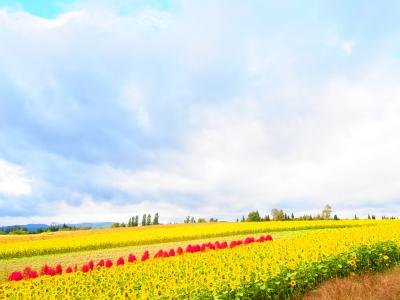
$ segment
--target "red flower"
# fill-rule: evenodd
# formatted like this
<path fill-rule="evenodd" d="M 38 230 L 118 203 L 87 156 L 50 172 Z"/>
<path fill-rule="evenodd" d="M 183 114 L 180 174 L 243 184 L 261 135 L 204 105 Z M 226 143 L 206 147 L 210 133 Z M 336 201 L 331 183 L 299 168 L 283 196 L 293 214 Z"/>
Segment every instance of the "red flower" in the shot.
<path fill-rule="evenodd" d="M 62 268 L 61 264 L 57 264 L 55 269 L 55 273 L 59 275 L 60 274 L 62 274 Z"/>
<path fill-rule="evenodd" d="M 25 267 L 25 268 L 22 273 L 23 274 L 23 278 L 25 278 L 25 279 L 29 278 L 29 273 L 31 272 L 31 268 L 29 267 Z"/>
<path fill-rule="evenodd" d="M 55 269 L 51 268 L 48 268 L 46 275 L 52 276 L 56 275 L 56 273 Z"/>
<path fill-rule="evenodd" d="M 193 248 L 193 250 L 192 248 L 193 252 L 199 252 L 201 249 L 200 245 L 196 244 Z"/>
<path fill-rule="evenodd" d="M 82 272 L 86 273 L 89 272 L 90 269 L 88 265 L 87 266 L 86 264 L 82 266 Z"/>
<path fill-rule="evenodd" d="M 208 248 L 214 250 L 215 250 L 215 245 L 210 242 L 208 244 Z"/>
<path fill-rule="evenodd" d="M 70 266 L 66 268 L 66 273 L 72 273 L 73 271 L 72 267 Z"/>
<path fill-rule="evenodd" d="M 174 249 L 170 249 L 168 255 L 171 256 L 175 256 L 175 250 Z"/>
<path fill-rule="evenodd" d="M 136 257 L 134 256 L 136 255 L 130 254 L 128 257 L 128 262 L 132 263 L 133 262 L 137 261 Z"/>
<path fill-rule="evenodd" d="M 37 278 L 38 277 L 38 273 L 34 270 L 31 270 L 29 273 L 29 278 L 32 279 Z"/>
<path fill-rule="evenodd" d="M 96 267 L 104 267 L 105 264 L 104 259 L 102 259 L 97 263 Z"/>
<path fill-rule="evenodd" d="M 94 268 L 94 264 L 93 260 L 90 260 L 88 264 L 89 267 L 92 271 Z"/>
<path fill-rule="evenodd" d="M 124 265 L 125 262 L 123 257 L 119 257 L 117 261 L 117 266 Z"/>
<path fill-rule="evenodd" d="M 272 241 L 272 236 L 271 235 L 267 235 L 266 237 L 266 241 Z"/>
<path fill-rule="evenodd" d="M 224 242 L 220 244 L 220 248 L 218 249 L 224 249 L 228 247 L 227 243 L 225 240 Z"/>
<path fill-rule="evenodd" d="M 229 248 L 234 248 L 236 245 L 237 247 L 237 245 L 236 241 L 231 241 L 229 245 Z"/>
<path fill-rule="evenodd" d="M 74 269 L 75 273 L 78 269 L 78 268 L 77 264 L 75 264 Z"/>
<path fill-rule="evenodd" d="M 143 255 L 141 259 L 142 262 L 147 261 L 145 260 L 149 259 L 149 252 L 150 251 L 146 250 Z"/>
<path fill-rule="evenodd" d="M 207 246 L 205 245 L 207 244 L 202 244 L 200 250 L 200 251 L 205 252 Z"/>
<path fill-rule="evenodd" d="M 163 256 L 163 252 L 164 252 L 161 248 L 154 256 L 154 258 L 159 258 Z"/>
<path fill-rule="evenodd" d="M 47 264 L 43 266 L 42 267 L 40 273 L 40 275 L 47 275 L 49 268 Z"/>
<path fill-rule="evenodd" d="M 178 247 L 177 250 L 178 255 L 182 255 L 183 254 L 183 250 L 182 247 Z"/>
<path fill-rule="evenodd" d="M 12 272 L 8 278 L 9 281 L 18 281 L 23 279 L 23 276 L 21 272 Z"/>
<path fill-rule="evenodd" d="M 191 245 L 189 244 L 186 248 L 186 252 L 193 253 L 193 249 Z"/>
<path fill-rule="evenodd" d="M 255 242 L 255 241 L 254 237 L 246 237 L 246 240 L 245 238 L 244 243 L 245 245 Z"/>
<path fill-rule="evenodd" d="M 108 259 L 106 262 L 105 266 L 108 268 L 109 268 L 113 265 L 112 261 Z"/>

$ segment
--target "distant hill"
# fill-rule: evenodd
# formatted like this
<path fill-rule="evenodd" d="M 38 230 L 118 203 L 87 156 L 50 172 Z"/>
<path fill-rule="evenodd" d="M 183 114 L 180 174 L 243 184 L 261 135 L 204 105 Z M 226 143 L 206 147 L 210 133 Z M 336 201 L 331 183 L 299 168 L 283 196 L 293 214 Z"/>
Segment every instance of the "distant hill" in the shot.
<path fill-rule="evenodd" d="M 12 229 L 17 227 L 21 228 L 25 228 L 29 231 L 34 231 L 38 229 L 45 229 L 51 226 L 44 224 L 25 224 L 27 225 L 22 225 L 2 226 L 1 225 L 0 230 L 7 231 L 5 230 Z M 113 222 L 99 222 L 95 223 L 85 223 L 69 224 L 65 224 L 72 227 L 81 227 L 102 228 L 106 228 L 111 227 L 112 223 Z M 59 225 L 63 225 L 63 223 L 61 224 L 56 224 Z"/>
<path fill-rule="evenodd" d="M 72 227 L 83 227 L 100 228 L 105 228 L 112 227 L 110 226 L 114 223 L 110 222 L 99 222 L 95 223 L 87 223 L 69 224 L 65 224 Z"/>

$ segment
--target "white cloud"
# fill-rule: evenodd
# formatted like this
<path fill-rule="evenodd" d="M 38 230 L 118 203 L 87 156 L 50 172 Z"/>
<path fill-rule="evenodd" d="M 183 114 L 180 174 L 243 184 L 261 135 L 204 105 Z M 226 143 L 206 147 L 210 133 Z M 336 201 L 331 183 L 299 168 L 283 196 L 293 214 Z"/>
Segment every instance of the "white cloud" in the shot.
<path fill-rule="evenodd" d="M 138 124 L 145 129 L 149 128 L 150 124 L 149 116 L 146 107 L 146 101 L 143 89 L 142 89 L 134 83 L 130 84 L 126 84 L 122 89 L 121 101 L 126 109 L 132 112 L 133 117 L 137 119 Z"/>
<path fill-rule="evenodd" d="M 140 220 L 143 214 L 149 213 L 153 216 L 157 211 L 160 215 L 160 222 L 165 223 L 181 220 L 188 215 L 194 215 L 191 211 L 176 205 L 163 201 L 155 202 L 146 201 L 136 204 L 115 204 L 97 201 L 87 195 L 82 195 L 83 201 L 78 205 L 71 205 L 66 202 L 61 200 L 47 204 L 47 209 L 53 211 L 51 216 L 36 215 L 27 217 L 1 217 L 1 225 L 25 224 L 34 223 L 42 223 L 46 224 L 57 223 L 65 223 L 98 222 L 127 222 L 131 216 L 139 215 Z M 198 217 L 203 217 L 203 215 L 197 213 Z"/>
<path fill-rule="evenodd" d="M 184 151 L 161 153 L 155 167 L 135 171 L 119 170 L 110 171 L 113 185 L 126 191 L 142 193 L 183 193 L 200 196 L 206 204 L 229 205 L 229 209 L 271 208 L 289 202 L 295 207 L 306 205 L 317 207 L 329 203 L 340 209 L 370 206 L 382 203 L 385 207 L 378 211 L 389 213 L 392 209 L 389 203 L 397 199 L 400 186 L 400 141 L 397 137 L 400 126 L 400 102 L 397 97 L 400 92 L 395 79 L 390 80 L 386 75 L 378 79 L 362 75 L 359 79 L 353 80 L 342 78 L 332 79 L 320 96 L 309 103 L 315 103 L 306 109 L 314 112 L 306 117 L 301 115 L 283 116 L 281 120 L 271 121 L 260 113 L 265 109 L 261 101 L 251 104 L 248 100 L 238 101 L 218 108 L 214 107 L 197 116 L 202 122 L 202 127 L 187 134 Z M 387 70 L 379 70 L 384 74 Z"/>
<path fill-rule="evenodd" d="M 11 196 L 30 196 L 32 193 L 31 183 L 31 179 L 27 177 L 23 168 L 22 167 L 4 160 L 0 159 L 0 194 Z"/>
<path fill-rule="evenodd" d="M 353 40 L 341 39 L 337 37 L 333 37 L 328 41 L 328 45 L 336 48 L 346 55 L 349 56 L 352 54 L 354 46 L 355 46 L 355 41 Z"/>
<path fill-rule="evenodd" d="M 52 20 L 41 19 L 22 12 L 0 11 L 0 39 L 9 45 L 0 49 L 0 67 L 6 93 L 1 99 L 11 99 L 5 108 L 10 110 L 7 127 L 13 128 L 30 143 L 40 162 L 30 162 L 46 187 L 39 189 L 40 201 L 47 205 L 55 201 L 52 191 L 61 191 L 60 206 L 54 206 L 54 218 L 48 221 L 65 220 L 64 210 L 77 221 L 86 221 L 89 215 L 94 220 L 122 220 L 128 211 L 164 208 L 162 216 L 194 214 L 234 219 L 250 209 L 267 210 L 275 206 L 292 206 L 294 211 L 323 206 L 326 202 L 343 211 L 361 207 L 375 207 L 382 203 L 385 211 L 393 210 L 400 186 L 398 172 L 400 165 L 397 132 L 399 127 L 398 67 L 390 64 L 378 50 L 387 48 L 390 42 L 377 43 L 372 55 L 352 52 L 355 44 L 367 39 L 356 32 L 332 33 L 332 25 L 322 12 L 311 19 L 306 16 L 292 16 L 286 6 L 259 3 L 259 5 L 184 1 L 180 8 L 170 13 L 148 8 L 120 16 L 107 0 L 97 9 L 98 1 L 85 1 L 76 6 L 76 11 L 63 14 Z M 74 193 L 90 194 L 76 211 L 71 204 Z M 13 134 L 3 139 L 12 153 Z M 132 198 L 143 203 L 130 204 Z M 326 43 L 326 36 L 335 36 Z M 320 26 L 314 31 L 316 19 Z M 106 204 L 102 196 L 111 200 Z"/>

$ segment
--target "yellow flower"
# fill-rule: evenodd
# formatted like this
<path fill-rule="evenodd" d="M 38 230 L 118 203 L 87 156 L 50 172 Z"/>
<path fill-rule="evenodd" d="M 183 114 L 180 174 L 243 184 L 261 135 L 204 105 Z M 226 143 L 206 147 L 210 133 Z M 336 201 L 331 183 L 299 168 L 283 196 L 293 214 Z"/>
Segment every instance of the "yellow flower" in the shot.
<path fill-rule="evenodd" d="M 291 280 L 290 282 L 290 286 L 293 287 L 295 287 L 297 283 L 296 282 L 295 280 Z"/>
<path fill-rule="evenodd" d="M 352 266 L 355 266 L 356 265 L 356 261 L 354 260 L 352 260 L 348 263 Z"/>
<path fill-rule="evenodd" d="M 384 255 L 383 258 L 384 260 L 388 260 L 390 258 L 386 255 Z"/>

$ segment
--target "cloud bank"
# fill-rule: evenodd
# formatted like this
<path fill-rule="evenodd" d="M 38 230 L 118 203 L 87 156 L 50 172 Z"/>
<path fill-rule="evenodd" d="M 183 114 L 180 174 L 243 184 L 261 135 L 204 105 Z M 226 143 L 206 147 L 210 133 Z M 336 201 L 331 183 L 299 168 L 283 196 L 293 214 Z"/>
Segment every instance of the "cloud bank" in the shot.
<path fill-rule="evenodd" d="M 317 211 L 329 202 L 342 218 L 370 213 L 400 215 L 399 139 L 400 119 L 398 37 L 400 26 L 396 13 L 397 3 L 376 4 L 333 2 L 306 5 L 296 1 L 284 2 L 179 1 L 165 7 L 159 4 L 79 1 L 65 6 L 65 10 L 55 18 L 45 19 L 20 9 L 0 8 L 0 222 L 0 223 L 37 222 L 123 221 L 132 215 L 159 211 L 163 222 L 180 221 L 187 215 L 233 220 L 253 209 L 266 213 L 275 206 L 297 213 Z M 364 17 L 354 18 L 356 12 Z"/>

